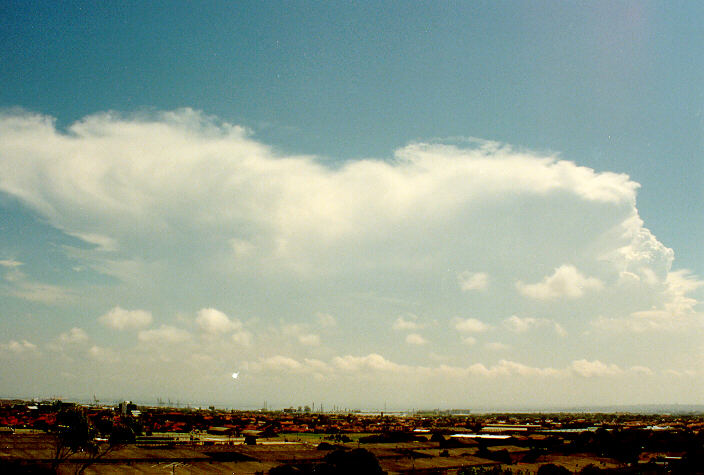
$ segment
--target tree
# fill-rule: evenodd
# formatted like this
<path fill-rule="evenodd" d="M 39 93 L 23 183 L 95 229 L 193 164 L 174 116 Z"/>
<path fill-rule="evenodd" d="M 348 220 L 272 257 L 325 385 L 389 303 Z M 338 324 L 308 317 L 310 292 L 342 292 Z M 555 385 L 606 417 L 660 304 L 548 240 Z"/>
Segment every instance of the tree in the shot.
<path fill-rule="evenodd" d="M 134 431 L 124 424 L 112 424 L 107 442 L 97 441 L 98 431 L 88 418 L 83 410 L 77 407 L 70 407 L 61 411 L 57 414 L 55 426 L 52 431 L 55 442 L 52 465 L 52 470 L 56 472 L 60 465 L 76 454 L 81 454 L 83 457 L 77 458 L 76 473 L 81 474 L 96 461 L 116 449 L 135 440 Z"/>

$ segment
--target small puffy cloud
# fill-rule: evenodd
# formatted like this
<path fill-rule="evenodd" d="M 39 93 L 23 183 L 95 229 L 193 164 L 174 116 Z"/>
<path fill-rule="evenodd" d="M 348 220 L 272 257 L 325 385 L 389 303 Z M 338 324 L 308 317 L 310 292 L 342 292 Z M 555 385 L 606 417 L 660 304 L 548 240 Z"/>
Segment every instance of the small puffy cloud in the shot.
<path fill-rule="evenodd" d="M 328 364 L 320 360 L 316 359 L 305 358 L 303 361 L 305 365 L 309 368 L 314 371 L 322 372 L 326 372 L 330 369 Z"/>
<path fill-rule="evenodd" d="M 692 370 L 678 370 L 668 369 L 663 372 L 665 375 L 679 377 L 677 378 L 688 377 L 692 377 L 696 376 L 696 372 Z"/>
<path fill-rule="evenodd" d="M 143 343 L 167 344 L 168 343 L 181 343 L 190 340 L 190 334 L 185 330 L 168 325 L 161 325 L 158 329 L 143 330 L 138 333 L 138 340 Z"/>
<path fill-rule="evenodd" d="M 332 327 L 336 325 L 337 324 L 336 320 L 332 315 L 327 313 L 320 312 L 316 314 L 316 316 L 319 324 L 323 327 Z"/>
<path fill-rule="evenodd" d="M 0 260 L 0 265 L 1 267 L 10 268 L 15 268 L 23 265 L 23 263 L 13 259 L 2 259 L 4 260 Z"/>
<path fill-rule="evenodd" d="M 333 358 L 333 365 L 339 369 L 349 371 L 373 370 L 380 371 L 398 371 L 407 368 L 388 360 L 379 354 L 375 353 L 360 357 L 356 356 L 348 355 L 341 357 L 337 357 Z"/>
<path fill-rule="evenodd" d="M 484 345 L 484 346 L 487 350 L 494 351 L 504 351 L 510 349 L 510 346 L 499 342 L 490 342 Z"/>
<path fill-rule="evenodd" d="M 586 277 L 582 274 L 572 265 L 563 265 L 555 269 L 553 274 L 544 278 L 541 282 L 533 284 L 526 284 L 520 281 L 515 284 L 521 294 L 527 297 L 540 300 L 551 300 L 559 298 L 566 298 L 575 299 L 583 296 L 586 290 L 598 290 L 603 288 L 603 284 L 599 279 L 592 277 Z"/>
<path fill-rule="evenodd" d="M 463 337 L 462 338 L 462 343 L 463 343 L 470 346 L 476 344 L 477 341 L 475 337 L 469 336 L 465 336 Z"/>
<path fill-rule="evenodd" d="M 114 350 L 94 345 L 87 352 L 90 357 L 98 361 L 105 362 L 115 362 L 120 360 L 117 354 Z"/>
<path fill-rule="evenodd" d="M 320 336 L 307 330 L 307 325 L 294 324 L 282 325 L 281 331 L 284 337 L 289 340 L 293 339 L 302 345 L 307 346 L 316 346 L 320 344 Z"/>
<path fill-rule="evenodd" d="M 80 328 L 75 327 L 70 330 L 59 335 L 58 339 L 60 343 L 65 344 L 78 344 L 83 343 L 89 340 L 89 336 L 84 330 Z"/>
<path fill-rule="evenodd" d="M 463 372 L 470 375 L 490 377 L 505 376 L 519 376 L 532 377 L 536 376 L 547 377 L 551 377 L 563 375 L 565 371 L 552 368 L 541 368 L 533 367 L 517 362 L 506 360 L 500 360 L 495 366 L 488 367 L 480 363 L 476 363 L 466 368 Z"/>
<path fill-rule="evenodd" d="M 525 332 L 534 327 L 539 326 L 539 319 L 534 318 L 530 317 L 526 317 L 522 318 L 514 315 L 508 318 L 503 322 L 505 327 L 511 331 L 520 333 Z"/>
<path fill-rule="evenodd" d="M 606 364 L 598 360 L 590 361 L 584 359 L 573 361 L 570 369 L 580 376 L 585 377 L 615 376 L 623 373 L 623 370 L 614 364 Z"/>
<path fill-rule="evenodd" d="M 320 344 L 320 339 L 319 335 L 310 333 L 297 335 L 298 340 L 302 345 L 309 346 L 316 346 Z"/>
<path fill-rule="evenodd" d="M 638 374 L 650 376 L 654 374 L 652 370 L 649 368 L 644 366 L 638 365 L 630 367 L 630 371 L 631 371 Z"/>
<path fill-rule="evenodd" d="M 399 331 L 412 330 L 410 331 L 422 329 L 423 325 L 417 322 L 417 317 L 414 315 L 412 315 L 407 319 L 400 315 L 394 322 L 392 326 L 393 329 Z"/>
<path fill-rule="evenodd" d="M 262 359 L 259 364 L 262 368 L 267 370 L 282 371 L 286 371 L 299 370 L 302 368 L 302 364 L 298 361 L 292 358 L 279 355 L 274 356 Z"/>
<path fill-rule="evenodd" d="M 423 345 L 427 343 L 427 341 L 424 337 L 419 334 L 415 333 L 410 333 L 412 334 L 407 335 L 405 340 L 407 344 L 414 345 Z"/>
<path fill-rule="evenodd" d="M 455 328 L 459 331 L 463 333 L 479 333 L 484 332 L 490 328 L 488 325 L 480 320 L 473 318 L 469 318 L 465 319 L 457 319 L 455 323 Z"/>
<path fill-rule="evenodd" d="M 150 312 L 143 310 L 126 310 L 118 306 L 116 306 L 108 312 L 100 317 L 99 320 L 106 326 L 118 330 L 136 329 L 145 327 L 151 324 L 152 320 L 152 316 Z"/>
<path fill-rule="evenodd" d="M 566 330 L 558 323 L 550 319 L 529 317 L 520 317 L 513 315 L 503 321 L 504 327 L 513 332 L 518 333 L 523 333 L 536 328 L 552 327 L 559 336 L 566 336 Z"/>
<path fill-rule="evenodd" d="M 487 289 L 489 277 L 487 273 L 482 272 L 474 273 L 467 271 L 465 271 L 458 274 L 458 284 L 463 292 L 475 290 L 483 291 Z"/>
<path fill-rule="evenodd" d="M 231 338 L 233 342 L 240 346 L 247 347 L 251 345 L 252 341 L 252 335 L 250 332 L 243 330 L 234 332 Z"/>
<path fill-rule="evenodd" d="M 32 352 L 36 352 L 38 347 L 34 344 L 24 339 L 20 341 L 12 340 L 8 341 L 10 342 L 0 344 L 0 351 L 4 351 L 17 354 L 21 353 Z"/>
<path fill-rule="evenodd" d="M 199 311 L 196 318 L 196 323 L 204 333 L 212 335 L 217 335 L 240 329 L 242 325 L 238 320 L 231 320 L 225 313 L 213 308 L 204 308 Z"/>

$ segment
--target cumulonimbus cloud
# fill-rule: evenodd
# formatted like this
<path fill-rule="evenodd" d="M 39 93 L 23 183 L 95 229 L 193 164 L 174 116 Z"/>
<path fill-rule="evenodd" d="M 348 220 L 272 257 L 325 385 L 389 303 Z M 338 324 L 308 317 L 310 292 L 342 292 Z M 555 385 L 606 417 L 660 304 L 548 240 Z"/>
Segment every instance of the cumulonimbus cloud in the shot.
<path fill-rule="evenodd" d="M 264 367 L 316 371 L 422 372 L 424 367 L 408 365 L 401 355 L 393 362 L 381 356 L 392 329 L 413 332 L 425 327 L 433 346 L 462 340 L 467 344 L 455 353 L 482 351 L 489 335 L 495 339 L 507 315 L 533 315 L 504 323 L 512 332 L 502 338 L 518 355 L 522 331 L 550 326 L 574 339 L 584 332 L 573 331 L 579 322 L 594 322 L 594 327 L 641 331 L 691 327 L 702 316 L 693 293 L 702 284 L 695 275 L 672 269 L 674 254 L 645 227 L 636 207 L 637 184 L 624 174 L 592 170 L 553 154 L 537 153 L 483 140 L 461 145 L 419 141 L 397 149 L 391 157 L 341 161 L 278 152 L 255 138 L 249 130 L 188 109 L 139 115 L 96 114 L 60 129 L 53 118 L 28 112 L 0 112 L 0 192 L 11 196 L 58 230 L 84 241 L 85 245 L 66 244 L 62 249 L 83 268 L 116 278 L 122 286 L 114 294 L 131 292 L 132 302 L 153 298 L 133 289 L 149 288 L 155 296 L 151 309 L 182 308 L 184 293 L 199 311 L 191 324 L 201 331 L 202 339 L 167 323 L 150 329 L 147 316 L 117 311 L 103 322 L 112 328 L 138 328 L 137 342 L 158 350 L 156 343 L 188 343 L 175 346 L 220 345 L 245 350 Z M 590 362 L 570 353 L 562 359 L 576 363 L 559 370 L 505 361 L 493 364 L 478 361 L 454 371 L 463 374 L 609 375 L 633 364 L 602 356 Z M 35 285 L 22 255 L 0 256 L 3 274 L 0 293 L 49 305 L 70 304 L 79 293 L 53 284 Z M 225 309 L 254 308 L 264 327 L 274 320 L 300 322 L 295 331 L 279 330 L 274 341 L 287 356 L 273 359 L 252 342 L 267 341 L 264 334 L 211 306 Z M 340 356 L 325 363 L 312 357 L 352 341 L 359 342 L 339 350 L 367 356 Z M 400 353 L 410 360 L 417 349 L 396 336 Z M 375 313 L 359 301 L 369 297 L 386 306 Z"/>

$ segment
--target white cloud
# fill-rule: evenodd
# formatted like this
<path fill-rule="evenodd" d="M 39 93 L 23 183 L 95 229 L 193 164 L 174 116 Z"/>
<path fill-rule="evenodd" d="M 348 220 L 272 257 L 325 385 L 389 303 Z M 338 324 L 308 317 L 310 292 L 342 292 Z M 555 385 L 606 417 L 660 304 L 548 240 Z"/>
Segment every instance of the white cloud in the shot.
<path fill-rule="evenodd" d="M 476 344 L 477 341 L 475 337 L 469 336 L 465 336 L 461 339 L 463 343 L 470 346 Z"/>
<path fill-rule="evenodd" d="M 145 343 L 166 344 L 171 343 L 182 343 L 190 339 L 190 334 L 185 330 L 167 325 L 161 325 L 158 329 L 143 330 L 138 333 L 138 341 Z"/>
<path fill-rule="evenodd" d="M 487 324 L 477 319 L 473 318 L 468 318 L 466 319 L 456 319 L 454 327 L 459 331 L 465 333 L 479 333 L 484 332 L 490 328 Z"/>
<path fill-rule="evenodd" d="M 213 308 L 204 308 L 197 313 L 196 322 L 202 331 L 208 334 L 215 335 L 226 333 L 232 331 L 238 330 L 243 326 L 237 319 L 231 320 L 225 313 Z"/>
<path fill-rule="evenodd" d="M 606 364 L 598 360 L 589 361 L 585 359 L 577 360 L 572 362 L 571 369 L 580 376 L 585 377 L 615 376 L 624 373 L 616 364 Z"/>
<path fill-rule="evenodd" d="M 399 331 L 412 330 L 410 331 L 422 329 L 425 326 L 417 322 L 417 317 L 414 315 L 412 315 L 407 319 L 402 316 L 397 317 L 392 326 L 393 329 Z"/>
<path fill-rule="evenodd" d="M 412 333 L 407 335 L 405 340 L 407 344 L 414 345 L 423 345 L 427 343 L 427 340 L 421 335 L 416 333 Z"/>
<path fill-rule="evenodd" d="M 332 315 L 327 313 L 320 312 L 316 314 L 316 316 L 319 324 L 323 327 L 332 327 L 336 325 L 337 324 L 336 320 Z"/>
<path fill-rule="evenodd" d="M 23 263 L 13 259 L 3 259 L 5 260 L 0 260 L 0 266 L 8 268 L 15 268 L 23 265 Z"/>
<path fill-rule="evenodd" d="M 284 324 L 281 328 L 281 334 L 283 337 L 284 341 L 297 341 L 300 345 L 307 346 L 318 346 L 321 341 L 319 335 L 311 332 L 308 329 L 308 325 L 296 324 Z"/>
<path fill-rule="evenodd" d="M 119 330 L 134 329 L 142 328 L 148 326 L 152 321 L 152 316 L 150 312 L 143 310 L 126 310 L 118 306 L 116 306 L 108 312 L 100 317 L 99 320 L 108 327 Z"/>
<path fill-rule="evenodd" d="M 217 353 L 225 362 L 270 358 L 272 348 L 291 360 L 271 359 L 268 367 L 298 368 L 299 374 L 325 374 L 333 384 L 338 373 L 353 377 L 355 367 L 376 385 L 384 385 L 395 372 L 432 377 L 439 371 L 468 378 L 509 375 L 558 375 L 579 380 L 578 375 L 599 373 L 595 360 L 579 363 L 583 322 L 604 315 L 596 324 L 629 330 L 696 329 L 704 322 L 697 297 L 699 281 L 692 275 L 672 269 L 674 252 L 661 244 L 640 219 L 635 199 L 638 186 L 627 175 L 596 171 L 555 156 L 482 141 L 463 146 L 416 143 L 398 149 L 390 159 L 341 160 L 285 154 L 257 140 L 247 130 L 187 109 L 132 116 L 98 113 L 60 130 L 50 118 L 30 113 L 0 112 L 0 190 L 56 230 L 84 241 L 85 245 L 60 245 L 72 267 L 82 267 L 81 279 L 56 281 L 72 287 L 36 283 L 20 257 L 1 261 L 0 294 L 44 303 L 74 305 L 80 295 L 81 307 L 46 309 L 47 317 L 68 321 L 66 328 L 77 325 L 84 308 L 111 308 L 115 302 L 140 302 L 161 313 L 194 305 L 203 310 L 180 325 L 203 334 L 195 339 L 185 330 L 169 326 L 146 327 L 145 319 L 124 319 L 139 328 L 138 342 L 170 342 L 182 352 Z M 378 354 L 388 345 L 389 327 L 419 336 L 432 322 L 439 322 L 431 340 L 451 362 L 486 353 L 483 346 L 470 348 L 498 337 L 499 330 L 530 331 L 538 350 L 551 335 L 570 333 L 576 344 L 560 345 L 555 361 L 578 361 L 562 369 L 531 367 L 515 362 L 476 361 L 469 365 L 428 368 L 406 364 L 422 356 L 408 344 L 395 349 L 393 362 Z M 154 394 L 184 371 L 163 347 L 138 351 L 166 365 L 154 381 L 145 376 L 145 393 Z M 632 367 L 591 329 L 597 354 L 589 354 L 609 370 Z M 540 318 L 518 317 L 501 322 L 507 315 L 537 315 L 534 302 L 520 295 L 541 300 L 581 298 L 580 305 L 539 305 Z M 121 337 L 113 348 L 124 367 L 143 375 Z M 509 335 L 514 349 L 538 362 L 544 356 L 516 335 Z M 693 348 L 672 336 L 668 343 L 673 363 Z M 246 325 L 209 306 L 213 303 L 251 315 Z M 251 401 L 275 390 L 262 384 L 245 395 Z M 209 397 L 216 389 L 195 383 L 192 393 Z M 464 387 L 455 383 L 443 386 L 444 395 L 462 394 Z M 645 342 L 623 338 L 623 342 L 646 354 Z M 332 358 L 331 348 L 357 354 Z M 632 378 L 648 376 L 644 371 L 624 369 Z M 325 392 L 325 382 L 300 391 Z M 91 336 L 102 342 L 107 330 L 98 328 Z M 513 386 L 502 396 L 520 394 L 523 388 Z M 654 355 L 638 362 L 653 367 Z M 342 389 L 336 387 L 327 391 L 338 399 Z M 428 315 L 428 320 L 411 317 L 413 311 Z M 285 329 L 285 321 L 307 322 Z M 59 368 L 80 375 L 83 368 Z M 7 319 L 22 318 L 16 310 Z M 451 319 L 456 315 L 482 318 Z M 85 353 L 92 343 L 79 347 Z"/>
<path fill-rule="evenodd" d="M 668 273 L 662 285 L 656 281 L 650 283 L 649 288 L 651 292 L 657 292 L 660 286 L 662 298 L 658 306 L 647 310 L 638 310 L 624 317 L 607 317 L 601 316 L 590 322 L 595 328 L 612 332 L 646 332 L 679 331 L 697 328 L 704 328 L 704 312 L 697 310 L 698 300 L 687 295 L 704 285 L 704 281 L 700 280 L 685 269 Z"/>
<path fill-rule="evenodd" d="M 487 350 L 494 351 L 504 351 L 510 349 L 510 346 L 500 342 L 489 342 L 484 345 Z"/>
<path fill-rule="evenodd" d="M 560 298 L 566 298 L 575 299 L 583 296 L 585 291 L 594 290 L 599 290 L 603 288 L 603 284 L 599 279 L 592 277 L 585 277 L 573 265 L 563 265 L 555 269 L 553 274 L 544 278 L 542 282 L 531 284 L 525 284 L 519 281 L 516 285 L 518 289 L 524 296 L 541 300 L 548 300 Z"/>
<path fill-rule="evenodd" d="M 20 269 L 23 263 L 13 260 L 4 260 L 0 262 L 0 266 L 7 269 L 3 277 L 6 282 L 6 292 L 10 295 L 24 300 L 46 304 L 63 304 L 71 302 L 76 297 L 75 293 L 61 286 L 36 282 L 27 277 Z"/>
<path fill-rule="evenodd" d="M 292 358 L 279 355 L 278 355 L 267 358 L 260 361 L 260 364 L 263 369 L 279 371 L 287 371 L 298 370 L 302 368 L 301 363 L 296 360 Z"/>
<path fill-rule="evenodd" d="M 525 365 L 517 362 L 506 360 L 500 360 L 498 364 L 490 367 L 488 367 L 480 363 L 476 363 L 468 367 L 463 371 L 471 375 L 488 377 L 507 376 L 517 376 L 532 377 L 536 376 L 547 377 L 551 377 L 564 375 L 564 371 L 551 368 L 538 368 Z"/>
<path fill-rule="evenodd" d="M 93 345 L 87 352 L 90 357 L 98 361 L 111 363 L 119 361 L 119 358 L 115 351 L 111 349 Z"/>
<path fill-rule="evenodd" d="M 644 366 L 638 365 L 630 367 L 630 371 L 634 372 L 635 373 L 650 376 L 654 374 L 652 370 L 649 368 Z"/>
<path fill-rule="evenodd" d="M 307 334 L 301 334 L 297 336 L 298 340 L 302 345 L 311 346 L 316 346 L 320 344 L 320 337 L 316 334 L 309 333 Z"/>
<path fill-rule="evenodd" d="M 22 341 L 11 340 L 6 343 L 0 343 L 0 351 L 4 351 L 17 354 L 29 352 L 34 352 L 38 351 L 37 346 L 29 341 L 23 339 Z"/>
<path fill-rule="evenodd" d="M 85 330 L 75 327 L 70 330 L 59 335 L 58 339 L 60 343 L 65 344 L 78 344 L 83 343 L 89 340 L 89 337 Z"/>
<path fill-rule="evenodd" d="M 483 291 L 488 288 L 488 274 L 483 272 L 476 273 L 472 273 L 468 271 L 465 271 L 458 274 L 458 282 L 461 290 L 464 291 L 478 290 Z"/>
<path fill-rule="evenodd" d="M 347 371 L 354 371 L 354 372 L 366 370 L 383 371 L 407 371 L 408 368 L 390 361 L 378 354 L 368 354 L 370 355 L 360 357 L 348 355 L 341 357 L 335 357 L 332 361 L 333 365 L 339 369 Z"/>
<path fill-rule="evenodd" d="M 236 332 L 232 336 L 232 341 L 238 345 L 244 347 L 249 347 L 252 343 L 252 335 L 249 331 L 241 330 Z"/>
<path fill-rule="evenodd" d="M 194 258 L 209 249 L 228 250 L 231 264 L 243 258 L 256 265 L 285 265 L 285 269 L 305 272 L 338 270 L 353 262 L 357 267 L 369 265 L 368 246 L 382 244 L 373 254 L 379 258 L 395 246 L 382 245 L 399 229 L 398 242 L 408 243 L 376 262 L 389 264 L 412 248 L 436 222 L 452 233 L 469 229 L 459 221 L 469 211 L 482 211 L 500 196 L 531 197 L 549 202 L 554 194 L 561 200 L 566 193 L 580 202 L 615 207 L 634 203 L 637 185 L 624 174 L 600 173 L 557 158 L 524 152 L 495 144 L 463 149 L 448 145 L 415 143 L 396 151 L 394 161 L 368 160 L 350 161 L 339 167 L 326 167 L 313 157 L 276 155 L 270 148 L 252 139 L 245 128 L 221 123 L 191 109 L 129 117 L 111 113 L 91 115 L 59 132 L 51 118 L 29 113 L 6 113 L 0 116 L 1 190 L 16 197 L 48 220 L 53 226 L 96 246 L 93 257 L 115 263 L 118 254 L 137 255 L 144 243 L 166 240 L 181 246 L 193 243 Z M 461 280 L 467 288 L 481 289 L 486 286 L 485 272 Z M 484 239 L 490 237 L 479 224 L 469 231 L 481 240 L 470 239 L 481 253 Z M 358 251 L 341 260 L 339 248 L 356 241 Z M 172 246 L 152 246 L 154 259 L 161 259 Z M 428 244 L 415 247 L 419 257 L 429 253 Z M 175 238 L 186 235 L 192 238 L 186 241 Z"/>
<path fill-rule="evenodd" d="M 692 377 L 696 376 L 696 372 L 691 370 L 677 370 L 669 369 L 664 371 L 664 374 L 670 376 L 674 376 L 679 378 L 684 377 Z"/>
<path fill-rule="evenodd" d="M 519 333 L 523 333 L 535 328 L 548 327 L 552 327 L 557 334 L 561 336 L 566 336 L 566 330 L 558 323 L 550 319 L 530 317 L 520 317 L 513 315 L 503 321 L 504 327 L 513 332 Z"/>

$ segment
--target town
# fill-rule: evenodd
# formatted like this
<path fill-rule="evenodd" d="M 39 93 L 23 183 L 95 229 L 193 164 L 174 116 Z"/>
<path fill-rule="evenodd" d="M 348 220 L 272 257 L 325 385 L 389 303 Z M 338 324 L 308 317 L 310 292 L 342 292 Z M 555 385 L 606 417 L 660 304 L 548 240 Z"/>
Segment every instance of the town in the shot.
<path fill-rule="evenodd" d="M 566 413 L 476 414 L 468 410 L 446 411 L 414 411 L 409 413 L 315 412 L 309 407 L 251 411 L 143 406 L 124 401 L 116 405 L 82 404 L 57 400 L 42 401 L 0 400 L 0 472 L 7 473 L 249 473 L 253 474 L 336 473 L 541 474 L 558 473 L 700 473 L 704 464 L 704 414 Z"/>

